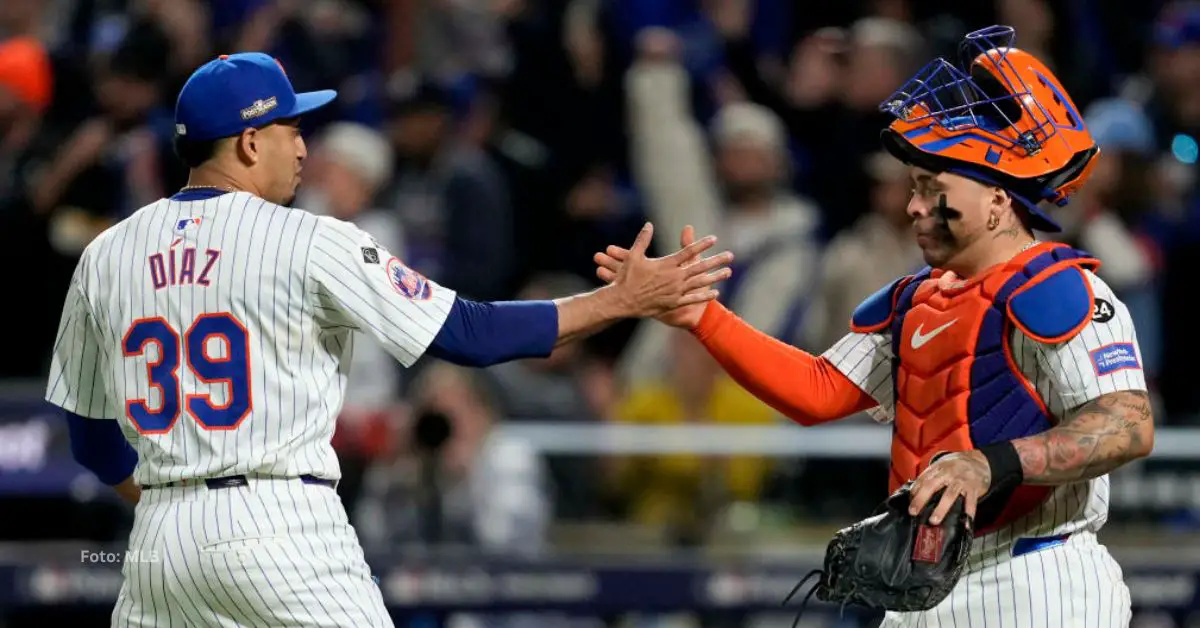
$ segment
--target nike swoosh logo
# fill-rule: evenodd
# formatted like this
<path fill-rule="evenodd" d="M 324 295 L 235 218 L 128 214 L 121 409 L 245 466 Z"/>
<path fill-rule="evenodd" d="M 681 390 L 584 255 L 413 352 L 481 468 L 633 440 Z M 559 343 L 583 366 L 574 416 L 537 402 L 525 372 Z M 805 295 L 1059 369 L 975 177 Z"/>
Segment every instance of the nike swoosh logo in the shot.
<path fill-rule="evenodd" d="M 939 334 L 957 322 L 957 318 L 950 321 L 924 334 L 922 332 L 923 324 L 918 326 L 911 338 L 911 347 L 915 350 L 919 349 Z"/>

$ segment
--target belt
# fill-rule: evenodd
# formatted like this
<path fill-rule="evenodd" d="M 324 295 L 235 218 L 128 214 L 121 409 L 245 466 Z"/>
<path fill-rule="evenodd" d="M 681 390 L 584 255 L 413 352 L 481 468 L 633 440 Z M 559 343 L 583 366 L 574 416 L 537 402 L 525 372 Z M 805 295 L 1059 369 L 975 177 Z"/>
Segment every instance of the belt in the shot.
<path fill-rule="evenodd" d="M 1026 554 L 1038 551 L 1063 544 L 1070 538 L 1070 534 L 1048 537 L 1032 537 L 1020 538 L 1013 543 L 1011 553 L 1014 558 Z"/>
<path fill-rule="evenodd" d="M 228 488 L 249 486 L 249 478 L 245 475 L 233 475 L 223 477 L 196 479 L 187 479 L 152 485 L 143 485 L 141 489 L 152 489 L 197 486 L 201 481 L 210 489 L 214 490 Z M 319 477 L 309 474 L 304 474 L 297 477 L 302 483 L 336 488 L 338 481 Z M 292 479 L 290 478 L 267 478 L 271 479 Z"/>

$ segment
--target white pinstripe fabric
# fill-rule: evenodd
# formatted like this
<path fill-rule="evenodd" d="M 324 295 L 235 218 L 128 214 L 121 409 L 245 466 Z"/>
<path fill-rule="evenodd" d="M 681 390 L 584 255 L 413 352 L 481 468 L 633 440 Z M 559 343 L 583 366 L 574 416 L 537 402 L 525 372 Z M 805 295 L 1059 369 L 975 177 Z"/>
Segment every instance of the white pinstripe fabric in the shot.
<path fill-rule="evenodd" d="M 140 456 L 135 478 L 141 485 L 242 473 L 289 476 L 307 473 L 335 479 L 341 475 L 329 441 L 342 405 L 352 348 L 352 331 L 363 330 L 405 366 L 413 364 L 438 332 L 454 299 L 454 292 L 434 284 L 427 300 L 406 298 L 393 287 L 385 267 L 390 254 L 352 224 L 269 203 L 246 193 L 233 193 L 203 201 L 182 202 L 162 201 L 142 209 L 98 238 L 84 251 L 68 294 L 49 377 L 46 399 L 65 409 L 95 419 L 117 419 Z M 248 331 L 253 409 L 236 430 L 206 430 L 183 411 L 168 434 L 140 435 L 124 413 L 125 400 L 143 398 L 154 408 L 161 404 L 158 391 L 151 388 L 146 373 L 148 362 L 160 358 L 152 344 L 142 356 L 124 357 L 120 341 L 134 320 L 161 316 L 181 335 L 201 313 L 231 312 Z M 149 255 L 166 250 L 181 235 L 185 240 L 179 247 L 221 250 L 206 287 L 197 283 L 154 289 L 147 267 Z M 228 385 L 201 383 L 182 362 L 178 374 L 182 395 L 208 393 L 216 404 L 227 401 Z M 180 219 L 202 217 L 198 227 L 180 232 L 173 228 Z M 225 342 L 209 342 L 209 353 L 215 358 L 227 357 Z M 362 247 L 378 248 L 379 263 L 365 263 Z"/>
<path fill-rule="evenodd" d="M 924 613 L 888 613 L 879 628 L 1121 628 L 1129 626 L 1131 619 L 1129 590 L 1123 582 L 1121 568 L 1091 531 L 1074 534 L 1062 545 L 1010 559 L 994 559 L 965 573 L 947 599 L 937 607 Z"/>
<path fill-rule="evenodd" d="M 1109 478 L 1104 476 L 1088 481 L 1059 486 L 1040 508 L 1010 525 L 975 541 L 969 570 L 951 596 L 938 607 L 926 613 L 888 618 L 884 627 L 967 626 L 971 628 L 1019 626 L 1127 626 L 1129 619 L 1129 598 L 1118 566 L 1094 537 L 1108 517 Z M 1119 341 L 1133 344 L 1140 364 L 1141 356 L 1129 311 L 1098 276 L 1086 271 L 1094 296 L 1114 305 L 1114 317 L 1106 322 L 1092 322 L 1065 344 L 1049 345 L 1031 339 L 1014 329 L 1010 340 L 1014 359 L 1055 418 L 1060 420 L 1082 404 L 1114 391 L 1147 390 L 1142 369 L 1125 369 L 1098 376 L 1088 352 Z M 880 404 L 870 412 L 877 421 L 888 424 L 894 417 L 891 338 L 889 333 L 863 334 L 849 333 L 823 355 Z M 1019 538 L 1054 536 L 1073 533 L 1067 544 L 1012 559 L 1011 545 Z M 1061 623 L 1046 617 L 1061 611 Z"/>
<path fill-rule="evenodd" d="M 159 200 L 99 236 L 83 254 L 67 294 L 45 397 L 66 410 L 97 420 L 116 419 L 139 455 L 134 480 L 143 485 L 240 474 L 287 478 L 308 474 L 336 480 L 341 474 L 330 441 L 345 395 L 355 330 L 368 334 L 406 367 L 417 360 L 439 331 L 455 298 L 454 292 L 430 282 L 428 298 L 409 298 L 394 284 L 388 271 L 389 252 L 352 224 L 273 204 L 240 191 L 200 201 Z M 137 511 L 130 549 L 160 549 L 161 564 L 126 564 L 126 581 L 113 616 L 114 625 L 391 626 L 335 491 L 292 481 L 269 490 L 152 489 L 145 492 Z M 151 409 L 163 408 L 162 392 L 150 385 L 147 367 L 163 357 L 153 342 L 139 355 L 125 356 L 123 339 L 136 320 L 160 316 L 181 338 L 201 314 L 230 313 L 246 330 L 252 408 L 234 429 L 205 429 L 186 407 L 186 395 L 208 395 L 214 407 L 228 402 L 233 385 L 202 382 L 182 356 L 177 370 L 181 410 L 170 430 L 160 434 L 140 434 L 126 413 L 126 400 L 144 399 Z M 190 247 L 197 251 L 196 279 L 211 250 L 220 251 L 208 272 L 207 286 L 193 280 L 154 288 L 150 257 L 161 252 L 173 277 L 182 267 L 182 251 Z M 205 339 L 208 360 L 228 359 L 231 348 L 222 339 Z M 376 248 L 379 261 L 372 261 L 363 248 Z"/>
<path fill-rule="evenodd" d="M 392 626 L 380 592 L 367 567 L 354 530 L 349 525 L 336 492 L 327 487 L 304 484 L 298 480 L 252 479 L 248 487 L 209 490 L 204 486 L 147 490 L 138 506 L 130 546 L 158 559 L 124 564 L 125 581 L 112 615 L 112 626 L 246 626 L 367 627 Z"/>

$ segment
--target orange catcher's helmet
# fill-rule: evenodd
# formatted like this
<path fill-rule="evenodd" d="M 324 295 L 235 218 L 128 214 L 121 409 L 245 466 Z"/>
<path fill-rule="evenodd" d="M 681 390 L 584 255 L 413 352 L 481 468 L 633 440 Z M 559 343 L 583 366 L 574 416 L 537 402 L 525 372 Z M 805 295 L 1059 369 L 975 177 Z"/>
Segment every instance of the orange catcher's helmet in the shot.
<path fill-rule="evenodd" d="M 1044 231 L 1061 231 L 1061 227 L 1037 205 L 1044 200 L 1062 207 L 1089 176 L 1099 150 L 1076 106 L 1052 72 L 1032 55 L 1012 46 L 1016 31 L 1007 26 L 993 26 L 968 34 L 960 45 L 960 67 L 941 58 L 929 63 L 879 107 L 896 118 L 882 134 L 883 147 L 902 161 L 934 171 L 954 173 L 1006 189 L 1028 212 L 1029 226 Z"/>

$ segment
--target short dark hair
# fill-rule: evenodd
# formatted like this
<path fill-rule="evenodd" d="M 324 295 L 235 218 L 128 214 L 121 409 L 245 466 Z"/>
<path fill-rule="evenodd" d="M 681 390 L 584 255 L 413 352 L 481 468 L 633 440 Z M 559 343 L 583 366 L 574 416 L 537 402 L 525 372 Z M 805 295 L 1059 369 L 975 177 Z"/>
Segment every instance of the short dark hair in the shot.
<path fill-rule="evenodd" d="M 216 152 L 217 144 L 220 140 L 197 140 L 189 139 L 182 135 L 176 134 L 173 139 L 173 150 L 177 157 L 190 169 L 196 168 L 213 158 Z"/>

